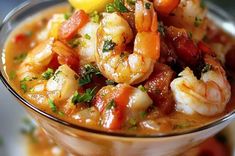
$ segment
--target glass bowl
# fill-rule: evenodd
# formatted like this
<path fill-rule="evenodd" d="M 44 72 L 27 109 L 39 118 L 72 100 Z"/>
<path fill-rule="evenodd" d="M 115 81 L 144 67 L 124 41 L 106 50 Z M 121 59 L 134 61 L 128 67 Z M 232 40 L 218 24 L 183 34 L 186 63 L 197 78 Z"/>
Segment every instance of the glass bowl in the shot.
<path fill-rule="evenodd" d="M 54 5 L 65 3 L 63 0 L 42 0 L 40 1 L 29 1 L 12 10 L 6 17 L 0 27 L 0 47 L 1 51 L 0 56 L 0 77 L 2 82 L 11 93 L 36 121 L 40 127 L 42 127 L 48 135 L 51 138 L 58 144 L 74 155 L 97 156 L 108 156 L 110 155 L 115 156 L 126 155 L 131 156 L 142 155 L 149 156 L 176 155 L 183 152 L 192 147 L 197 145 L 206 139 L 214 135 L 228 125 L 235 117 L 235 111 L 231 112 L 225 116 L 217 120 L 202 127 L 182 132 L 166 134 L 150 135 L 138 135 L 118 133 L 106 132 L 92 129 L 72 124 L 54 117 L 51 115 L 44 112 L 37 108 L 22 97 L 10 86 L 7 76 L 4 70 L 5 68 L 5 60 L 4 45 L 9 35 L 19 23 L 23 21 L 28 17 Z M 232 18 L 226 13 L 218 7 L 208 2 L 209 12 L 208 17 L 221 27 L 223 29 L 235 37 L 235 25 Z"/>

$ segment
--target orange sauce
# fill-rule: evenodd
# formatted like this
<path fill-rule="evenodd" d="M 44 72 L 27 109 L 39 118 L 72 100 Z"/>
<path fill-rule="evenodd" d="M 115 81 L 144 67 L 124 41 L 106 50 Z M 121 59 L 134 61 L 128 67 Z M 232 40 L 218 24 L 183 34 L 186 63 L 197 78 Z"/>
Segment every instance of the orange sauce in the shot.
<path fill-rule="evenodd" d="M 62 13 L 67 11 L 69 9 L 66 7 L 59 7 L 52 8 L 49 10 L 47 10 L 35 16 L 23 23 L 19 26 L 15 30 L 9 37 L 7 42 L 5 46 L 6 56 L 6 72 L 9 78 L 9 82 L 18 93 L 40 109 L 49 113 L 57 117 L 67 121 L 71 123 L 78 124 L 78 121 L 71 117 L 67 116 L 61 116 L 52 112 L 50 108 L 46 105 L 41 104 L 35 101 L 28 99 L 26 94 L 20 89 L 20 80 L 16 77 L 13 78 L 15 70 L 20 66 L 14 61 L 16 57 L 24 53 L 29 51 L 38 44 L 38 40 L 36 39 L 36 35 L 46 26 L 46 22 L 51 18 L 54 13 Z M 185 129 L 190 128 L 198 127 L 204 125 L 224 116 L 226 114 L 234 110 L 235 106 L 235 85 L 232 83 L 232 97 L 230 101 L 227 105 L 226 110 L 222 113 L 216 116 L 211 117 L 207 117 L 199 115 L 186 115 L 178 112 L 174 112 L 167 116 L 167 120 L 171 123 L 171 127 L 170 131 L 177 131 Z M 23 41 L 22 44 L 14 44 L 13 38 L 20 33 L 26 33 L 31 32 L 33 33 Z M 43 149 L 50 150 L 46 148 L 49 145 L 45 143 L 45 145 L 34 146 L 30 146 L 30 151 L 40 151 L 37 149 Z M 141 134 L 156 133 L 156 132 L 141 129 L 137 132 Z M 133 131 L 129 131 L 124 130 L 126 134 Z M 96 129 L 100 129 L 100 127 L 90 127 Z M 44 155 L 50 156 L 46 151 Z M 163 132 L 169 131 L 169 129 Z M 43 156 L 43 154 L 37 154 Z M 128 92 L 124 94 L 129 94 Z M 126 97 L 121 97 L 124 99 Z"/>

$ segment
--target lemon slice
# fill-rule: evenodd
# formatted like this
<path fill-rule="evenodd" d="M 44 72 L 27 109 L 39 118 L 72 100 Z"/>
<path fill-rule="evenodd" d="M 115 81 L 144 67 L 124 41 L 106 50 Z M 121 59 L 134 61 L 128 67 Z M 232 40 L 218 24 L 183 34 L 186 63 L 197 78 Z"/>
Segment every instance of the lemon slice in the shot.
<path fill-rule="evenodd" d="M 72 6 L 76 9 L 81 9 L 88 13 L 90 13 L 94 11 L 102 11 L 108 3 L 113 2 L 113 0 L 68 0 Z"/>

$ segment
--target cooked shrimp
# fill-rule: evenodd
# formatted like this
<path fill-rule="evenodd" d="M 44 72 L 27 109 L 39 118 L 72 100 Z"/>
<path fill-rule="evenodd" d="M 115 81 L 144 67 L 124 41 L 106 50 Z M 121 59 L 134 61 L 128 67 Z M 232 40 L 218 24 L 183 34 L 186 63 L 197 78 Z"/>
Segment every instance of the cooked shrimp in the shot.
<path fill-rule="evenodd" d="M 220 113 L 224 111 L 226 105 L 230 99 L 231 93 L 231 88 L 226 76 L 225 72 L 220 63 L 210 56 L 205 56 L 205 61 L 207 70 L 204 70 L 204 74 L 203 72 L 199 81 L 196 77 L 195 77 L 193 73 L 188 67 L 178 75 L 181 76 L 172 81 L 171 86 L 176 102 L 176 109 L 181 112 L 188 114 L 198 113 L 202 115 L 209 116 L 215 115 Z"/>
<path fill-rule="evenodd" d="M 95 58 L 96 44 L 96 36 L 97 30 L 99 26 L 99 24 L 91 22 L 88 22 L 78 33 L 81 37 L 78 38 L 79 43 L 82 43 L 75 49 L 78 54 L 81 61 L 80 63 L 83 65 L 83 64 L 87 64 L 93 62 L 95 62 Z"/>
<path fill-rule="evenodd" d="M 136 84 L 143 81 L 149 77 L 153 70 L 154 65 L 158 59 L 160 55 L 160 39 L 159 34 L 157 31 L 157 15 L 155 11 L 151 2 L 138 0 L 135 7 L 135 21 L 137 32 L 134 43 L 134 49 L 132 54 L 127 48 L 127 44 L 131 42 L 133 38 L 133 33 L 127 21 L 121 16 L 117 13 L 108 13 L 104 14 L 104 17 L 101 22 L 101 25 L 98 30 L 97 35 L 98 39 L 97 43 L 96 62 L 100 70 L 105 77 L 119 83 Z M 148 8 L 145 7 L 146 3 L 150 4 Z"/>
<path fill-rule="evenodd" d="M 192 33 L 193 35 L 192 34 L 193 39 L 200 40 L 203 38 L 206 32 L 207 22 L 206 16 L 207 10 L 201 4 L 201 0 L 181 0 L 179 5 L 178 6 L 173 12 L 174 16 L 168 16 L 166 20 L 167 23 L 173 26 L 186 29 L 187 31 Z"/>
<path fill-rule="evenodd" d="M 36 77 L 37 77 L 37 75 L 43 73 L 41 72 L 45 71 L 53 57 L 54 54 L 58 55 L 59 60 L 59 64 L 61 61 L 61 64 L 66 64 L 70 65 L 69 62 L 68 62 L 63 61 L 70 57 L 76 58 L 74 53 L 73 50 L 68 47 L 63 43 L 60 41 L 53 39 L 55 38 L 50 38 L 41 43 L 37 46 L 31 51 L 28 54 L 26 58 L 19 67 L 19 70 L 17 71 L 17 75 L 21 80 L 25 78 L 26 77 L 31 77 L 29 78 Z"/>

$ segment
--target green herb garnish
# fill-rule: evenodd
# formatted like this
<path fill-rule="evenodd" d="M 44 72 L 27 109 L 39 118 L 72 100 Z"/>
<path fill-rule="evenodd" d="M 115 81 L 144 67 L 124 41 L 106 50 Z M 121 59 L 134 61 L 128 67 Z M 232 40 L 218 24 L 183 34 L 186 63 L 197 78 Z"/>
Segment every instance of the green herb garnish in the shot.
<path fill-rule="evenodd" d="M 91 82 L 93 77 L 93 75 L 99 75 L 101 74 L 99 70 L 90 64 L 88 64 L 83 67 L 85 67 L 85 71 L 84 72 L 79 80 L 79 85 L 82 86 Z"/>
<path fill-rule="evenodd" d="M 116 43 L 115 43 L 111 40 L 106 40 L 105 42 L 104 40 L 103 50 L 101 51 L 106 52 L 110 52 L 108 51 L 113 50 L 116 45 Z"/>
<path fill-rule="evenodd" d="M 70 18 L 71 14 L 69 13 L 65 13 L 64 15 L 64 19 L 67 20 Z"/>
<path fill-rule="evenodd" d="M 140 115 L 143 120 L 147 115 L 147 112 L 141 112 Z"/>
<path fill-rule="evenodd" d="M 115 12 L 116 8 L 115 10 L 115 7 L 113 3 L 110 3 L 106 5 L 106 12 L 111 13 Z"/>
<path fill-rule="evenodd" d="M 192 32 L 188 32 L 188 36 L 191 40 L 193 36 L 192 33 Z"/>
<path fill-rule="evenodd" d="M 84 75 L 83 77 L 79 79 L 79 85 L 82 86 L 88 84 L 92 81 L 92 76 L 93 78 L 92 74 L 87 74 L 89 75 Z"/>
<path fill-rule="evenodd" d="M 91 21 L 95 23 L 99 23 L 100 19 L 100 14 L 96 11 L 95 11 L 91 13 L 90 16 Z"/>
<path fill-rule="evenodd" d="M 31 37 L 33 34 L 33 32 L 32 31 L 29 31 L 25 32 L 25 34 L 27 37 Z"/>
<path fill-rule="evenodd" d="M 75 39 L 71 39 L 68 43 L 71 48 L 75 48 L 79 46 L 81 44 L 79 40 L 79 38 L 73 38 Z"/>
<path fill-rule="evenodd" d="M 158 28 L 158 33 L 159 31 L 161 35 L 164 36 L 165 36 L 165 29 L 164 25 L 162 21 L 159 21 Z"/>
<path fill-rule="evenodd" d="M 212 69 L 212 65 L 208 64 L 206 64 L 202 70 L 202 73 L 205 73 Z"/>
<path fill-rule="evenodd" d="M 49 80 L 53 75 L 54 73 L 54 70 L 50 68 L 48 68 L 43 74 L 42 72 L 42 76 L 45 80 Z"/>
<path fill-rule="evenodd" d="M 125 6 L 123 2 L 123 0 L 114 0 L 114 2 L 112 3 L 107 4 L 106 7 L 106 12 L 111 13 L 117 11 L 122 13 L 129 12 L 129 11 Z"/>
<path fill-rule="evenodd" d="M 21 83 L 20 86 L 20 87 L 24 92 L 25 94 L 27 91 L 27 85 L 25 83 Z"/>
<path fill-rule="evenodd" d="M 184 129 L 192 126 L 192 124 L 191 123 L 186 121 L 186 122 L 179 123 L 175 125 L 174 124 L 174 129 Z"/>
<path fill-rule="evenodd" d="M 64 112 L 59 111 L 58 114 L 59 115 L 63 117 L 65 114 Z"/>
<path fill-rule="evenodd" d="M 129 121 L 129 125 L 130 123 L 131 127 L 133 127 L 137 125 L 137 121 L 133 118 L 130 118 Z"/>
<path fill-rule="evenodd" d="M 200 5 L 201 8 L 204 9 L 206 8 L 206 5 L 204 0 L 201 0 Z"/>
<path fill-rule="evenodd" d="M 106 84 L 109 85 L 116 85 L 116 82 L 112 80 L 106 80 Z"/>
<path fill-rule="evenodd" d="M 14 63 L 19 63 L 23 62 L 26 57 L 27 57 L 27 53 L 21 53 L 21 54 L 15 57 L 14 58 Z"/>
<path fill-rule="evenodd" d="M 54 112 L 54 114 L 57 110 L 57 108 L 53 100 L 51 99 L 49 99 L 48 102 L 50 109 L 51 107 L 52 112 Z"/>
<path fill-rule="evenodd" d="M 127 0 L 127 3 L 130 5 L 135 5 L 136 1 L 137 0 Z"/>
<path fill-rule="evenodd" d="M 90 40 L 91 38 L 92 37 L 88 34 L 85 34 L 84 38 L 85 36 L 85 39 Z"/>
<path fill-rule="evenodd" d="M 93 98 L 95 94 L 96 87 L 92 89 L 88 88 L 90 89 L 86 89 L 85 93 L 81 94 L 76 91 L 73 96 L 72 99 L 71 103 L 72 102 L 74 104 L 86 102 L 87 103 L 91 102 L 91 101 Z"/>
<path fill-rule="evenodd" d="M 16 72 L 15 71 L 11 71 L 9 74 L 9 76 L 10 80 L 14 80 L 16 77 Z"/>
<path fill-rule="evenodd" d="M 20 87 L 24 92 L 25 94 L 27 92 L 28 88 L 26 82 L 31 81 L 36 78 L 25 77 L 24 79 L 20 81 Z"/>
<path fill-rule="evenodd" d="M 195 18 L 194 25 L 195 27 L 199 27 L 201 25 L 202 21 L 202 19 L 196 16 Z"/>
<path fill-rule="evenodd" d="M 139 89 L 143 92 L 147 92 L 147 90 L 143 85 L 139 85 L 138 88 Z"/>
<path fill-rule="evenodd" d="M 151 7 L 151 4 L 146 2 L 145 4 L 145 8 L 148 9 L 152 8 Z"/>
<path fill-rule="evenodd" d="M 113 98 L 107 105 L 106 108 L 108 110 L 112 109 L 116 107 L 116 104 Z"/>

